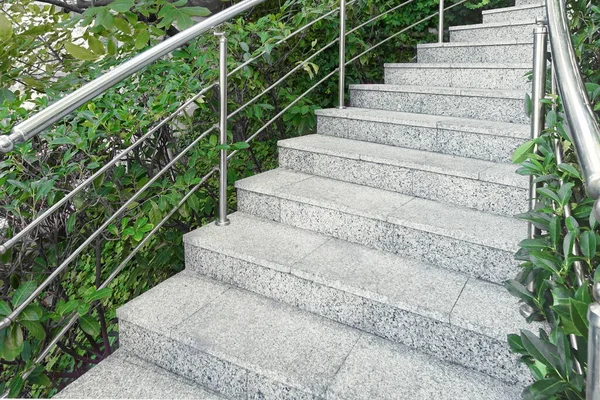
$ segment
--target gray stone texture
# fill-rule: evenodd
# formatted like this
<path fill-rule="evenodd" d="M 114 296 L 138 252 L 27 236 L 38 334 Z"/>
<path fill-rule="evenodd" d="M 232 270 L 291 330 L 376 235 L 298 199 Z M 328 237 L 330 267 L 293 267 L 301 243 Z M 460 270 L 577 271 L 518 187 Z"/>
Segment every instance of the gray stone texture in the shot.
<path fill-rule="evenodd" d="M 531 65 L 525 64 L 438 64 L 413 63 L 404 64 L 385 64 L 385 83 L 395 85 L 427 86 L 434 82 L 436 86 L 447 87 L 490 89 L 510 89 L 531 91 L 531 83 L 525 75 L 532 69 Z"/>
<path fill-rule="evenodd" d="M 455 26 L 449 28 L 450 34 L 450 42 L 483 42 L 487 42 L 509 40 L 516 40 L 530 36 L 533 37 L 533 30 L 535 26 L 535 19 L 531 19 L 527 21 L 521 21 L 515 20 L 507 22 L 498 22 L 481 24 L 464 26 Z"/>
<path fill-rule="evenodd" d="M 417 58 L 419 63 L 496 63 L 500 61 L 504 63 L 531 63 L 533 57 L 532 39 L 527 38 L 518 42 L 466 43 L 421 44 L 417 45 Z"/>
<path fill-rule="evenodd" d="M 413 196 L 446 202 L 485 211 L 512 216 L 527 211 L 527 179 L 517 180 L 514 166 L 415 150 L 339 138 L 323 135 L 309 135 L 279 142 L 280 167 L 300 172 L 397 192 Z M 493 170 L 492 179 L 482 179 L 488 170 Z M 497 178 L 506 175 L 503 181 Z"/>
<path fill-rule="evenodd" d="M 515 219 L 423 199 L 417 199 L 404 195 L 387 191 L 319 177 L 315 177 L 282 187 L 275 195 L 280 198 L 279 222 L 328 235 L 340 239 L 428 262 L 446 268 L 467 273 L 482 279 L 500 283 L 513 277 L 519 271 L 518 262 L 512 259 L 518 243 L 526 234 L 526 224 Z M 266 180 L 280 181 L 281 176 L 278 169 L 259 176 Z M 259 196 L 260 190 L 253 188 L 249 181 L 243 180 L 240 185 Z M 498 227 L 502 231 L 490 230 L 490 226 Z M 240 203 L 240 210 L 246 209 L 245 205 Z M 285 175 L 290 176 L 290 171 L 284 171 Z M 264 186 L 263 181 L 256 186 Z"/>
<path fill-rule="evenodd" d="M 385 85 L 374 85 L 350 85 L 350 100 L 352 107 L 369 108 L 385 110 L 469 118 L 477 118 L 510 123 L 528 123 L 528 118 L 524 112 L 525 91 L 448 88 L 442 87 L 428 87 Z"/>
<path fill-rule="evenodd" d="M 526 4 L 519 6 L 488 10 L 482 11 L 483 23 L 507 22 L 514 21 L 534 21 L 539 18 L 544 18 L 546 14 L 545 6 L 541 5 L 539 2 L 535 4 Z"/>
<path fill-rule="evenodd" d="M 143 360 L 120 349 L 72 383 L 52 398 L 95 399 L 194 399 L 216 400 L 224 398 L 205 389 L 190 381 Z"/>
<path fill-rule="evenodd" d="M 543 0 L 542 1 L 538 0 L 515 0 L 515 6 L 530 5 L 534 4 L 539 5 L 545 5 L 545 1 Z"/>
<path fill-rule="evenodd" d="M 317 125 L 319 134 L 413 149 L 497 162 L 510 163 L 513 151 L 528 138 L 530 127 L 526 125 L 420 114 L 415 114 L 390 111 L 355 108 L 351 107 L 343 110 L 329 109 L 317 111 Z"/>

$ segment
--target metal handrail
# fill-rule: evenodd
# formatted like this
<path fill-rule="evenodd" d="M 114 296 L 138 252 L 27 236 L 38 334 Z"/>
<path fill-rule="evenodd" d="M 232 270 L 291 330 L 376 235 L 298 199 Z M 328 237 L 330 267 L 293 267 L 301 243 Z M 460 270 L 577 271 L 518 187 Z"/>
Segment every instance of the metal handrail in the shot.
<path fill-rule="evenodd" d="M 139 54 L 96 79 L 90 82 L 22 122 L 14 127 L 10 135 L 0 137 L 0 152 L 10 152 L 16 143 L 27 141 L 79 107 L 140 70 L 211 29 L 264 2 L 266 0 L 244 0 L 208 18 Z"/>
<path fill-rule="evenodd" d="M 184 103 L 174 112 L 156 125 L 133 144 L 119 154 L 17 234 L 7 242 L 0 246 L 0 254 L 10 248 L 61 206 L 138 146 L 202 95 L 216 86 L 220 86 L 220 124 L 211 127 L 196 138 L 153 177 L 101 225 L 93 234 L 62 262 L 30 296 L 8 316 L 0 322 L 0 329 L 8 327 L 20 312 L 36 298 L 86 247 L 106 229 L 108 225 L 161 176 L 172 167 L 190 150 L 211 132 L 218 128 L 221 135 L 221 144 L 226 144 L 227 119 L 231 118 L 299 69 L 298 66 L 254 98 L 227 116 L 226 87 L 227 78 L 266 53 L 265 50 L 227 73 L 225 64 L 226 39 L 221 36 L 220 67 L 220 84 L 213 83 Z M 266 0 L 245 0 L 238 4 L 216 15 L 133 58 L 101 77 L 91 82 L 16 126 L 9 136 L 0 136 L 0 151 L 9 151 L 17 142 L 29 139 L 72 111 L 134 73 L 166 54 L 219 24 Z M 334 40 L 299 64 L 303 65 L 338 41 L 340 45 L 340 66 L 325 76 L 299 96 L 247 138 L 245 142 L 250 142 L 293 106 L 328 79 L 338 73 L 340 77 L 340 106 L 343 107 L 344 91 L 344 68 L 364 55 L 407 30 L 438 15 L 437 12 L 399 31 L 369 48 L 349 61 L 345 59 L 345 37 L 360 28 L 392 11 L 386 11 L 349 31 L 345 32 L 345 7 L 356 2 L 340 0 L 340 6 L 301 27 L 274 44 L 280 44 L 323 19 L 336 13 L 340 12 L 340 37 Z M 143 239 L 98 288 L 106 288 L 134 256 L 185 202 L 218 171 L 221 175 L 218 225 L 223 225 L 227 222 L 226 205 L 226 171 L 227 161 L 237 154 L 237 150 L 228 155 L 226 150 L 221 150 L 220 167 L 214 166 Z M 48 344 L 36 359 L 35 363 L 40 363 L 43 359 L 74 324 L 80 316 L 76 313 L 68 318 L 68 322 Z M 462 0 L 444 9 L 442 0 L 441 11 L 450 9 L 468 0 Z M 409 0 L 392 9 L 395 10 L 415 0 Z M 26 377 L 31 371 L 26 371 L 23 376 Z M 46 118 L 50 113 L 53 118 Z"/>
<path fill-rule="evenodd" d="M 561 97 L 565 118 L 582 172 L 588 196 L 595 199 L 593 210 L 596 219 L 600 222 L 600 128 L 588 97 L 572 43 L 565 0 L 546 0 L 547 22 L 549 40 L 552 53 L 552 92 L 558 91 Z M 586 400 L 600 400 L 600 356 L 598 352 L 600 345 L 600 283 L 592 283 L 592 289 L 594 300 L 589 306 L 587 316 L 589 324 L 587 355 Z M 532 101 L 533 107 L 532 122 L 532 138 L 539 136 L 544 128 L 544 105 L 542 101 L 546 94 L 546 59 L 547 45 L 545 39 L 546 29 L 539 24 L 535 31 L 533 86 Z M 587 285 L 589 277 L 580 262 L 575 262 L 574 269 L 577 286 Z M 559 144 L 555 141 L 555 156 L 558 164 L 562 159 L 562 150 Z M 572 347 L 577 350 L 577 341 L 574 335 L 568 335 Z M 535 206 L 534 194 L 536 189 L 531 180 L 532 201 L 530 207 Z M 576 361 L 574 365 L 578 374 L 583 374 L 583 367 Z M 571 215 L 570 205 L 566 204 L 564 211 L 566 216 Z M 536 236 L 539 232 L 533 232 L 530 224 L 530 237 Z M 579 250 L 575 242 L 573 252 L 578 255 Z"/>

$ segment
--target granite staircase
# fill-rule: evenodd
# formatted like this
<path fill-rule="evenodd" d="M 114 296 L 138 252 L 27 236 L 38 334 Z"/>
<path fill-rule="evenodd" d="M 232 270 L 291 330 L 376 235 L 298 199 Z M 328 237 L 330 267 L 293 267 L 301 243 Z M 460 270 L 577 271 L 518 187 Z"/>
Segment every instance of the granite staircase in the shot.
<path fill-rule="evenodd" d="M 517 6 L 483 12 L 483 24 L 450 28 L 450 43 L 418 45 L 418 63 L 385 65 L 385 85 L 350 85 L 350 108 L 318 110 L 318 134 L 280 141 L 279 168 L 238 182 L 238 210 L 227 227 L 207 225 L 184 236 L 186 269 L 118 310 L 121 349 L 60 393 L 58 397 L 147 398 L 383 399 L 517 399 L 530 378 L 525 368 L 508 349 L 506 335 L 529 327 L 518 312 L 517 301 L 500 285 L 520 270 L 514 254 L 527 231 L 526 224 L 512 216 L 527 209 L 528 183 L 510 163 L 512 151 L 530 135 L 523 103 L 530 86 L 525 75 L 531 68 L 533 25 L 545 10 L 539 2 L 517 0 Z"/>

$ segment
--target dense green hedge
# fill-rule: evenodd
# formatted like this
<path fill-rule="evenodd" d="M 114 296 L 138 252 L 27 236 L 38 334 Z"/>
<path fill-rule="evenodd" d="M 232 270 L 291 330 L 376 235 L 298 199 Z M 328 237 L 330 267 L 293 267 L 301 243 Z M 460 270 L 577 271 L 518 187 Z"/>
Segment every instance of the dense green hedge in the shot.
<path fill-rule="evenodd" d="M 588 321 L 586 315 L 588 306 L 591 301 L 591 284 L 600 280 L 598 271 L 600 238 L 598 224 L 591 213 L 593 200 L 587 197 L 572 142 L 566 132 L 560 97 L 550 102 L 558 106 L 555 113 L 548 103 L 547 128 L 538 140 L 524 144 L 515 152 L 514 159 L 521 164 L 520 173 L 533 176 L 543 187 L 538 189 L 539 206 L 522 217 L 543 231 L 534 239 L 522 240 L 517 258 L 523 261 L 523 270 L 519 277 L 507 283 L 509 291 L 526 303 L 532 312 L 529 319 L 545 320 L 551 330 L 534 333 L 527 331 L 508 336 L 511 347 L 528 366 L 536 382 L 524 391 L 524 399 L 584 399 L 587 358 Z M 600 9 L 584 0 L 568 2 L 573 40 L 591 101 L 596 112 L 600 118 Z M 575 263 L 580 263 L 585 273 L 585 282 L 580 288 L 575 277 Z M 564 154 L 563 163 L 557 163 L 555 155 L 555 142 Z M 569 334 L 576 339 L 578 350 L 573 349 L 569 342 Z M 565 205 L 570 207 L 573 216 L 565 216 Z M 583 375 L 577 373 L 576 362 L 582 367 Z M 529 282 L 533 282 L 533 291 L 528 290 Z M 539 153 L 533 153 L 535 143 Z"/>

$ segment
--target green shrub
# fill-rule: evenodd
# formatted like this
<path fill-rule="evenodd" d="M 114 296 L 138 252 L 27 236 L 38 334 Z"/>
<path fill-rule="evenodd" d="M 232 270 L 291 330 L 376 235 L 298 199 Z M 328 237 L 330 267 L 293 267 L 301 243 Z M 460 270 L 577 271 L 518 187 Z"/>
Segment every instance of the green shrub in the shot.
<path fill-rule="evenodd" d="M 591 213 L 594 200 L 587 197 L 572 143 L 566 132 L 560 97 L 552 101 L 557 107 L 556 113 L 550 106 L 546 116 L 547 128 L 538 140 L 527 142 L 515 152 L 514 161 L 521 163 L 520 173 L 532 176 L 544 186 L 537 190 L 539 204 L 535 210 L 522 217 L 542 230 L 542 234 L 532 239 L 526 239 L 521 242 L 517 258 L 523 261 L 521 275 L 507 283 L 508 290 L 523 301 L 532 312 L 528 319 L 547 321 L 549 331 L 540 330 L 537 335 L 528 331 L 508 336 L 510 346 L 528 366 L 536 381 L 523 392 L 526 399 L 584 399 L 588 331 L 587 308 L 591 301 L 591 284 L 600 280 L 597 271 L 600 240 L 598 224 Z M 600 111 L 600 32 L 600 9 L 583 1 L 570 1 L 571 27 L 577 56 L 582 67 L 590 99 L 596 112 Z M 583 268 L 585 279 L 582 286 L 578 286 L 575 271 L 578 264 Z M 556 143 L 564 155 L 562 163 L 557 163 L 555 152 Z M 583 376 L 577 372 L 577 363 L 583 369 Z M 565 206 L 570 207 L 571 215 L 566 215 Z M 571 345 L 569 335 L 576 343 L 575 348 Z M 535 143 L 539 153 L 533 153 Z"/>

